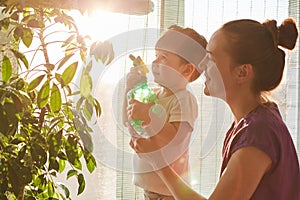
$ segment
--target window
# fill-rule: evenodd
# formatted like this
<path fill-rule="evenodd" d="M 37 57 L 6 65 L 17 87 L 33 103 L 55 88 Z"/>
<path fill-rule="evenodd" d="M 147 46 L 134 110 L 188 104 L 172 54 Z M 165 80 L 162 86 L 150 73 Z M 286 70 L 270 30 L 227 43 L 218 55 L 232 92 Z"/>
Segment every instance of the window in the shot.
<path fill-rule="evenodd" d="M 202 88 L 202 84 L 195 84 L 195 91 L 201 91 L 196 93 L 198 95 L 200 110 L 200 125 L 193 144 L 192 145 L 192 165 L 193 187 L 208 197 L 214 188 L 219 177 L 220 166 L 221 162 L 221 152 L 223 137 L 232 121 L 229 110 L 224 106 L 222 102 L 214 102 L 201 94 Z M 262 22 L 267 19 L 277 19 L 278 26 L 287 17 L 293 17 L 299 22 L 299 1 L 287 1 L 279 0 L 275 1 L 267 0 L 262 1 L 260 0 L 233 1 L 219 0 L 214 1 L 204 0 L 185 0 L 185 13 L 190 13 L 185 15 L 185 26 L 192 27 L 207 38 L 218 28 L 224 23 L 233 19 L 250 18 Z M 286 64 L 284 78 L 280 86 L 273 92 L 274 98 L 278 103 L 284 119 L 290 131 L 299 154 L 300 145 L 299 124 L 299 44 L 296 49 L 286 54 Z M 204 127 L 210 124 L 210 128 L 207 132 Z M 210 102 L 210 107 L 206 104 Z M 203 151 L 208 153 L 201 154 Z M 225 114 L 221 113 L 225 110 Z"/>
<path fill-rule="evenodd" d="M 130 52 L 141 55 L 147 63 L 151 63 L 153 56 L 151 49 L 146 50 L 148 40 L 143 40 L 149 32 L 144 31 L 136 38 L 140 43 L 140 49 L 130 47 L 130 39 L 125 37 L 121 40 L 115 40 L 114 48 L 122 45 L 122 52 L 117 52 L 116 62 L 107 68 L 103 68 L 102 75 L 96 83 L 100 102 L 103 109 L 102 115 L 99 121 L 101 128 L 95 131 L 93 138 L 95 142 L 95 154 L 98 159 L 98 167 L 93 174 L 86 173 L 86 188 L 84 193 L 78 197 L 74 195 L 72 199 L 114 199 L 123 200 L 143 199 L 143 191 L 132 185 L 132 175 L 130 171 L 130 159 L 131 151 L 128 144 L 129 140 L 128 135 L 124 134 L 124 130 L 121 124 L 122 96 L 121 92 L 124 85 L 124 77 L 131 64 L 126 55 Z M 119 36 L 128 31 L 146 28 L 166 28 L 170 25 L 175 23 L 185 27 L 192 27 L 207 38 L 226 21 L 241 18 L 251 18 L 262 22 L 266 19 L 276 19 L 279 23 L 288 16 L 294 17 L 300 23 L 299 10 L 300 0 L 292 0 L 288 1 L 282 0 L 245 0 L 241 1 L 237 0 L 230 1 L 222 0 L 211 1 L 207 0 L 155 0 L 154 11 L 147 16 L 120 16 L 121 25 L 116 22 L 111 22 L 107 19 L 108 24 L 103 31 L 107 31 L 113 27 L 119 27 L 111 34 L 112 38 Z M 191 175 L 193 188 L 208 197 L 214 188 L 219 178 L 221 159 L 221 149 L 225 132 L 229 127 L 233 119 L 228 107 L 221 101 L 203 95 L 203 79 L 200 78 L 197 82 L 192 84 L 191 90 L 197 96 L 199 107 L 199 115 L 195 133 L 192 139 L 191 148 Z M 297 47 L 293 52 L 287 53 L 286 67 L 283 81 L 279 88 L 274 92 L 274 97 L 279 104 L 283 116 L 287 124 L 299 153 L 300 148 L 299 113 L 300 104 L 299 97 L 300 93 L 299 86 L 299 39 Z M 76 183 L 69 183 L 75 187 L 72 193 L 76 195 Z M 153 35 L 153 40 L 159 37 L 159 33 Z M 126 17 L 127 21 L 121 21 Z M 104 28 L 99 25 L 99 29 Z"/>

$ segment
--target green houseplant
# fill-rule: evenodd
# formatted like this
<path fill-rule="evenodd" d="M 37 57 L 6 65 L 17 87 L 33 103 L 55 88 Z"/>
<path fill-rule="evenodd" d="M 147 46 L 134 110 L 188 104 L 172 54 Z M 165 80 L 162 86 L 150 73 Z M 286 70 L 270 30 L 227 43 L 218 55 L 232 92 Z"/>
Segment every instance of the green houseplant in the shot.
<path fill-rule="evenodd" d="M 67 178 L 76 177 L 78 182 L 78 195 L 83 192 L 85 185 L 84 175 L 82 173 L 82 159 L 91 174 L 96 166 L 96 162 L 92 152 L 91 128 L 87 125 L 94 115 L 100 116 L 101 112 L 100 104 L 92 95 L 92 79 L 89 73 L 92 67 L 92 61 L 87 61 L 87 57 L 92 57 L 107 64 L 113 60 L 113 52 L 111 44 L 107 42 L 92 42 L 88 47 L 87 42 L 89 37 L 80 35 L 74 21 L 64 10 L 57 8 L 47 8 L 36 5 L 29 8 L 15 0 L 1 11 L 5 16 L 0 22 L 1 31 L 5 31 L 13 37 L 9 44 L 2 44 L 1 53 L 0 111 L 0 199 L 70 199 L 70 193 L 67 186 L 55 182 L 54 178 L 57 174 L 66 171 L 65 165 L 70 165 L 71 169 L 67 171 Z M 58 51 L 62 51 L 62 56 L 57 60 L 51 58 L 48 47 L 53 44 L 60 44 Z M 68 36 L 64 39 L 49 39 L 51 35 L 56 35 L 59 31 L 52 28 L 58 24 L 63 25 L 64 31 Z M 73 83 L 75 75 L 79 69 L 79 61 L 83 62 L 81 70 L 79 85 Z M 31 49 L 32 57 L 26 52 L 21 52 L 19 46 L 22 44 Z M 40 53 L 38 64 L 33 64 L 39 53 Z M 33 47 L 33 41 L 38 41 L 37 47 Z M 18 73 L 12 69 L 17 67 Z"/>

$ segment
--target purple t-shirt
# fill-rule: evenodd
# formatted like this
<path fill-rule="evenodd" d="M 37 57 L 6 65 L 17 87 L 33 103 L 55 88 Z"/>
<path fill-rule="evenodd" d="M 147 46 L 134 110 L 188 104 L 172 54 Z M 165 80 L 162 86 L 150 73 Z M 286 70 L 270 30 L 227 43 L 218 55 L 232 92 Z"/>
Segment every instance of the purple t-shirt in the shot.
<path fill-rule="evenodd" d="M 300 200 L 300 170 L 296 150 L 288 130 L 280 115 L 277 105 L 273 103 L 269 103 L 258 107 L 241 120 L 236 126 L 232 125 L 226 135 L 223 148 L 223 161 L 221 171 L 221 175 L 226 167 L 233 153 L 239 149 L 248 146 L 253 146 L 263 151 L 271 158 L 272 162 L 271 168 L 263 177 L 251 198 L 251 200 Z"/>

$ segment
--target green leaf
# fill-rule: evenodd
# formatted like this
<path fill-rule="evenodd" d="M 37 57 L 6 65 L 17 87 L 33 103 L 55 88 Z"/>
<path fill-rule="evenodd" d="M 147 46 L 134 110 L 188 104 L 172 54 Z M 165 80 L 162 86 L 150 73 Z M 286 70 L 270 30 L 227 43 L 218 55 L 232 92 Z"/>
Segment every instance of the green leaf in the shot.
<path fill-rule="evenodd" d="M 75 145 L 77 144 L 73 144 L 71 140 L 70 142 L 69 136 L 68 140 L 70 144 L 67 144 L 66 148 L 66 152 L 67 158 L 70 163 L 74 165 L 76 159 L 77 153 L 74 148 L 75 148 Z"/>
<path fill-rule="evenodd" d="M 83 73 L 81 77 L 80 84 L 80 92 L 83 97 L 88 98 L 90 95 L 92 91 L 92 79 L 90 75 L 85 73 Z"/>
<path fill-rule="evenodd" d="M 20 160 L 22 160 L 24 157 L 27 150 L 27 146 L 25 145 L 19 150 L 17 159 Z"/>
<path fill-rule="evenodd" d="M 15 94 L 11 94 L 12 99 L 15 107 L 16 108 L 16 112 L 22 112 L 24 107 L 25 107 L 24 103 L 22 103 L 21 99 L 16 95 Z"/>
<path fill-rule="evenodd" d="M 24 43 L 27 48 L 29 48 L 32 42 L 33 36 L 33 31 L 29 28 L 23 28 L 23 34 L 21 38 L 23 43 Z"/>
<path fill-rule="evenodd" d="M 11 19 L 17 21 L 19 18 L 18 12 L 16 10 L 10 17 Z"/>
<path fill-rule="evenodd" d="M 81 98 L 77 101 L 76 106 L 76 110 L 79 111 L 84 99 L 86 98 L 83 97 L 79 97 Z"/>
<path fill-rule="evenodd" d="M 101 60 L 103 64 L 107 65 L 112 61 L 114 57 L 114 53 L 112 45 L 112 43 L 108 41 L 103 41 L 105 42 L 98 42 L 95 44 L 93 46 L 91 54 L 92 55 L 94 56 L 96 60 L 100 59 Z"/>
<path fill-rule="evenodd" d="M 52 197 L 54 194 L 54 190 L 52 182 L 49 181 L 48 184 L 48 193 L 49 197 Z"/>
<path fill-rule="evenodd" d="M 68 179 L 73 176 L 78 174 L 77 170 L 72 169 L 68 171 L 67 174 L 67 179 Z"/>
<path fill-rule="evenodd" d="M 54 157 L 50 158 L 49 166 L 49 170 L 54 169 L 56 171 L 60 170 L 59 169 L 59 164 L 57 160 L 54 158 L 56 157 L 52 158 Z"/>
<path fill-rule="evenodd" d="M 73 166 L 77 169 L 82 170 L 82 164 L 79 159 L 76 158 L 73 164 Z"/>
<path fill-rule="evenodd" d="M 36 18 L 37 16 L 34 14 L 29 14 L 31 15 L 24 16 L 24 17 L 21 21 L 24 23 L 28 23 L 28 21 Z"/>
<path fill-rule="evenodd" d="M 60 111 L 62 104 L 62 100 L 60 91 L 57 85 L 53 83 L 52 89 L 51 90 L 50 103 L 50 107 L 52 111 L 52 112 L 56 113 Z"/>
<path fill-rule="evenodd" d="M 73 63 L 66 68 L 62 75 L 63 85 L 64 86 L 68 85 L 72 80 L 76 72 L 78 64 L 78 62 L 75 62 Z"/>
<path fill-rule="evenodd" d="M 96 99 L 94 99 L 94 105 L 96 112 L 97 117 L 99 117 L 101 114 L 101 106 L 98 100 Z"/>
<path fill-rule="evenodd" d="M 24 30 L 22 26 L 17 26 L 14 31 L 14 37 L 17 41 L 20 37 L 22 37 L 24 33 Z"/>
<path fill-rule="evenodd" d="M 17 90 L 22 90 L 24 88 L 25 84 L 25 80 L 22 78 L 17 78 L 16 84 L 15 87 Z"/>
<path fill-rule="evenodd" d="M 61 173 L 64 171 L 66 164 L 65 160 L 59 159 L 59 163 L 58 161 L 59 165 L 59 167 L 58 172 Z"/>
<path fill-rule="evenodd" d="M 92 138 L 90 134 L 86 129 L 82 123 L 80 128 L 78 125 L 78 121 L 76 127 L 78 132 L 80 136 L 80 138 L 82 142 L 85 149 L 86 150 L 90 152 L 94 151 L 93 150 L 93 145 Z"/>
<path fill-rule="evenodd" d="M 41 167 L 46 163 L 47 159 L 47 154 L 46 152 L 40 144 L 36 143 L 32 144 L 32 146 L 30 150 L 31 150 L 31 155 L 36 167 Z"/>
<path fill-rule="evenodd" d="M 80 52 L 81 60 L 85 61 L 86 60 L 87 52 L 85 50 L 81 50 Z"/>
<path fill-rule="evenodd" d="M 91 72 L 93 62 L 91 60 L 87 65 L 85 71 L 85 73 L 90 73 L 90 70 Z"/>
<path fill-rule="evenodd" d="M 67 155 L 61 151 L 58 153 L 58 157 L 63 160 L 67 160 Z"/>
<path fill-rule="evenodd" d="M 62 76 L 61 74 L 55 73 L 55 77 L 58 82 L 63 85 L 63 81 Z"/>
<path fill-rule="evenodd" d="M 57 69 L 58 71 L 71 57 L 75 54 L 73 53 L 71 54 L 70 54 L 64 57 L 60 62 Z"/>
<path fill-rule="evenodd" d="M 45 26 L 43 22 L 41 21 L 35 20 L 37 19 L 31 19 L 27 22 L 27 26 L 33 28 L 43 28 Z"/>
<path fill-rule="evenodd" d="M 58 182 L 57 185 L 61 188 L 62 188 L 65 194 L 66 198 L 69 198 L 70 196 L 70 192 L 68 188 L 62 183 Z"/>
<path fill-rule="evenodd" d="M 40 84 L 43 79 L 45 75 L 40 75 L 40 76 L 36 78 L 32 81 L 30 82 L 28 87 L 27 90 L 28 92 L 34 89 Z"/>
<path fill-rule="evenodd" d="M 29 66 L 27 59 L 24 54 L 16 50 L 12 49 L 11 50 L 14 54 L 16 58 L 20 59 L 23 63 L 25 66 L 27 70 Z"/>
<path fill-rule="evenodd" d="M 83 110 L 84 115 L 86 118 L 86 119 L 90 121 L 92 117 L 93 113 L 93 106 L 88 102 L 90 101 L 85 101 L 84 107 Z"/>
<path fill-rule="evenodd" d="M 2 80 L 5 82 L 7 82 L 10 78 L 12 74 L 12 65 L 8 57 L 6 56 L 4 56 L 2 62 Z"/>
<path fill-rule="evenodd" d="M 78 178 L 78 183 L 79 185 L 77 195 L 81 194 L 84 190 L 85 188 L 85 182 L 83 174 L 79 174 L 77 180 Z"/>
<path fill-rule="evenodd" d="M 64 47 L 70 44 L 73 39 L 74 41 L 75 35 L 72 35 L 64 41 L 61 47 Z"/>
<path fill-rule="evenodd" d="M 46 81 L 39 92 L 38 91 L 37 101 L 39 108 L 43 108 L 48 102 L 50 90 L 50 85 L 49 81 Z"/>
<path fill-rule="evenodd" d="M 85 162 L 86 160 L 86 165 L 90 173 L 92 173 L 97 165 L 96 161 L 92 154 L 89 152 L 88 152 L 84 154 Z"/>

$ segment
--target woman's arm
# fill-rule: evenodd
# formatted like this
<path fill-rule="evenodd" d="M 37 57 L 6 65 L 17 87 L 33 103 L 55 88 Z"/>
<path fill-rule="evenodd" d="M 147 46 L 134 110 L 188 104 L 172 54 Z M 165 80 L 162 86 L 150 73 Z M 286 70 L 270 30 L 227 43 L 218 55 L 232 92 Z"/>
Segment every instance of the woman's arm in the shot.
<path fill-rule="evenodd" d="M 211 200 L 247 200 L 251 198 L 264 174 L 270 169 L 272 162 L 270 158 L 267 154 L 260 150 L 254 147 L 245 147 L 236 151 L 231 157 L 227 167 L 221 177 L 215 189 L 211 195 L 208 199 Z M 190 188 L 171 168 L 168 166 L 156 172 L 161 178 L 175 197 L 178 200 L 191 200 L 189 199 L 201 200 L 205 199 L 205 198 Z"/>
<path fill-rule="evenodd" d="M 160 170 L 156 171 L 175 198 L 177 200 L 206 200 L 206 198 L 202 196 L 194 190 L 169 166 L 166 166 Z"/>
<path fill-rule="evenodd" d="M 271 158 L 267 154 L 255 147 L 248 146 L 250 147 L 244 147 L 238 150 L 234 153 L 230 159 L 227 167 L 223 173 L 216 187 L 216 188 L 212 194 L 210 199 L 228 199 L 237 200 L 250 199 L 257 187 L 262 178 L 266 172 L 270 169 L 272 162 Z"/>
<path fill-rule="evenodd" d="M 135 138 L 131 139 L 134 140 L 132 144 L 134 149 L 139 153 L 143 153 L 152 152 L 162 148 L 167 148 L 168 143 L 172 149 L 174 145 L 178 145 L 178 149 L 176 151 L 180 154 L 185 152 L 188 148 L 190 135 L 191 135 L 191 129 L 190 125 L 186 122 L 174 122 L 172 123 L 164 123 L 163 127 L 153 135 L 151 137 L 147 138 Z M 180 144 L 181 150 L 179 147 Z M 147 127 L 146 130 L 147 132 Z"/>

